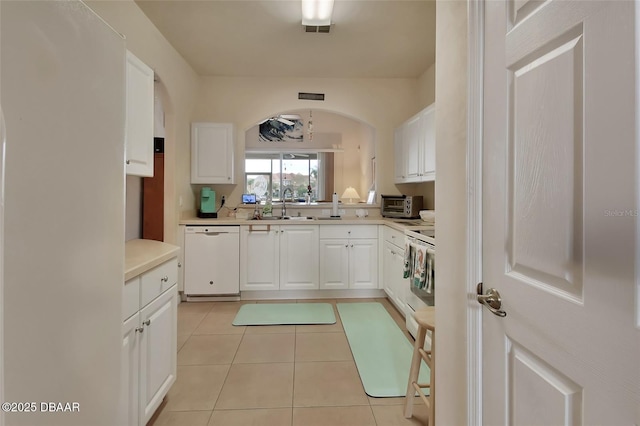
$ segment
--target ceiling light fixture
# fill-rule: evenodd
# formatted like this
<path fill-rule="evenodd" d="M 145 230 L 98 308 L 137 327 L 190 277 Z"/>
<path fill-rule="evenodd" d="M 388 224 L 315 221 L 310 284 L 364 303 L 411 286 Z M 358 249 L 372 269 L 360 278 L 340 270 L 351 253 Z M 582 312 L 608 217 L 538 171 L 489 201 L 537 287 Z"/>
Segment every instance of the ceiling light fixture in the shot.
<path fill-rule="evenodd" d="M 331 25 L 331 19 L 334 2 L 334 0 L 302 0 L 302 26 L 326 26 Z"/>

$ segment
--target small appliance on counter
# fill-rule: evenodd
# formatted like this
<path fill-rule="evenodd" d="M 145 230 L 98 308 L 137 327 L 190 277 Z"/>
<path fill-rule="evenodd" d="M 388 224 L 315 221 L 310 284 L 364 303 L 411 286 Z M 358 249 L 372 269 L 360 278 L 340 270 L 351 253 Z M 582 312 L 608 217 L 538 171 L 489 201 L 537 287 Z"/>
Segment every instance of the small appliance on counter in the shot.
<path fill-rule="evenodd" d="M 381 214 L 383 217 L 398 218 L 420 218 L 420 211 L 423 205 L 423 196 L 393 195 L 381 195 Z"/>
<path fill-rule="evenodd" d="M 201 218 L 217 218 L 217 213 L 215 209 L 215 200 L 216 196 L 215 191 L 208 187 L 202 187 L 200 195 L 200 206 L 198 210 L 197 216 Z"/>

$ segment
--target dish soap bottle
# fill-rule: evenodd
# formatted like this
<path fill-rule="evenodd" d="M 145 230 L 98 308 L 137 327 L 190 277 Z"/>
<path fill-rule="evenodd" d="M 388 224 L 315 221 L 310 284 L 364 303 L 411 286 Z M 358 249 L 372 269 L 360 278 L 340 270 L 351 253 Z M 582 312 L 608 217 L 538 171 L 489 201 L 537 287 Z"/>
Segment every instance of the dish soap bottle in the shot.
<path fill-rule="evenodd" d="M 271 197 L 268 197 L 263 208 L 263 209 L 262 213 L 263 217 L 271 217 L 272 215 L 272 202 Z"/>

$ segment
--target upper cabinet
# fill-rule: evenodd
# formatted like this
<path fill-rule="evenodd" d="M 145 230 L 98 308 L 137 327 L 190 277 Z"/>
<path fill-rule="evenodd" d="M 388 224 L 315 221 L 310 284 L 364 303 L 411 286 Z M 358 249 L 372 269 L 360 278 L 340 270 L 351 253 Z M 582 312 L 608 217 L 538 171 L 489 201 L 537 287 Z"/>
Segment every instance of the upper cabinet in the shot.
<path fill-rule="evenodd" d="M 154 173 L 154 156 L 153 149 L 154 137 L 153 133 L 154 127 L 154 71 L 127 50 L 126 59 L 126 125 L 125 136 L 126 158 L 126 174 L 131 175 L 152 177 Z"/>
<path fill-rule="evenodd" d="M 408 120 L 395 131 L 395 183 L 422 182 L 435 180 L 435 104 L 432 104 Z"/>
<path fill-rule="evenodd" d="M 191 183 L 200 184 L 231 184 L 235 183 L 234 172 L 234 148 L 233 125 L 230 123 L 192 123 L 191 134 Z"/>

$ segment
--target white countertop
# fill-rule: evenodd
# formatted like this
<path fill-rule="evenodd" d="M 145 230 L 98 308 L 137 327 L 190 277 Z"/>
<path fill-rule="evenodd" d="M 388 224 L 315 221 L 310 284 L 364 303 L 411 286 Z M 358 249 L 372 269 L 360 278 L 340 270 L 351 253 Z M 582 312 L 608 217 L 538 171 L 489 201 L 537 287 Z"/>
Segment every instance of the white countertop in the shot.
<path fill-rule="evenodd" d="M 125 282 L 151 269 L 160 264 L 177 256 L 180 250 L 180 247 L 154 240 L 136 239 L 125 242 L 125 271 L 124 280 Z"/>

